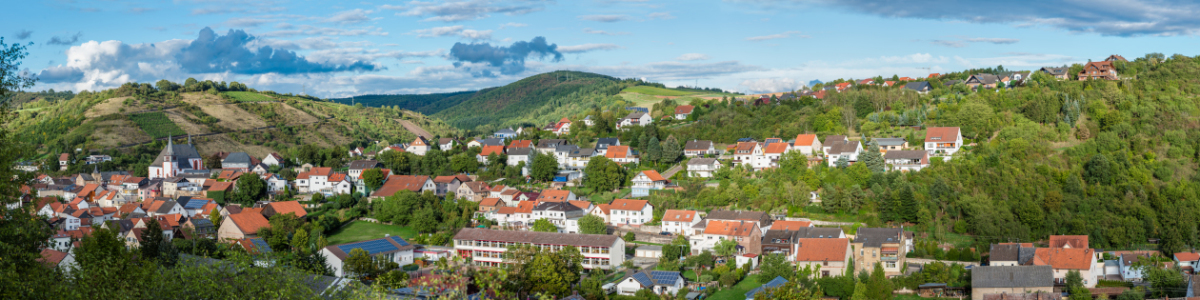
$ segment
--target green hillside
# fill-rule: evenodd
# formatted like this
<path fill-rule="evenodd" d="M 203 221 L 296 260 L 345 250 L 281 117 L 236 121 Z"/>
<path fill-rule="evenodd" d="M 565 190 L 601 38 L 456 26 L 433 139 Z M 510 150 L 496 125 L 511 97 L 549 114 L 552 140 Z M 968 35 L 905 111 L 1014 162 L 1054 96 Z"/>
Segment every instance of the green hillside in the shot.
<path fill-rule="evenodd" d="M 458 104 L 474 95 L 477 91 L 464 91 L 460 92 L 425 94 L 401 95 L 361 95 L 350 98 L 333 98 L 328 101 L 345 104 L 361 104 L 365 106 L 376 107 L 387 107 L 396 106 L 400 108 L 417 112 L 424 114 L 432 114 Z"/>
<path fill-rule="evenodd" d="M 610 109 L 621 108 L 629 103 L 616 95 L 626 87 L 635 85 L 635 82 L 598 74 L 568 71 L 558 71 L 529 77 L 502 87 L 482 90 L 460 103 L 432 115 L 458 128 L 486 131 L 509 126 L 526 125 L 541 125 L 566 117 L 573 117 L 595 107 Z"/>

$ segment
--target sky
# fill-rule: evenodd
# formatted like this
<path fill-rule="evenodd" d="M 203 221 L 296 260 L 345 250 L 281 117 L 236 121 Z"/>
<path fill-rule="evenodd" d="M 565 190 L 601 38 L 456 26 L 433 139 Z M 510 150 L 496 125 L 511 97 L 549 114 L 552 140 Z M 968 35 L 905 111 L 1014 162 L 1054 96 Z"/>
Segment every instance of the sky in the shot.
<path fill-rule="evenodd" d="M 593 72 L 621 78 L 639 78 L 672 86 L 702 86 L 748 93 L 789 91 L 801 88 L 811 81 L 896 75 L 922 78 L 928 74 L 1002 65 L 1007 69 L 1027 70 L 1100 60 L 1114 53 L 1132 59 L 1150 53 L 1197 55 L 1200 48 L 1200 2 L 1171 0 L 965 1 L 953 0 L 717 0 L 673 1 L 651 0 L 481 0 L 443 1 L 199 0 L 136 1 L 116 0 L 47 0 L 26 2 L 0 10 L 0 35 L 6 43 L 32 43 L 22 68 L 40 78 L 35 90 L 96 90 L 115 87 L 127 82 L 182 81 L 189 78 L 242 82 L 255 89 L 329 97 L 369 94 L 406 94 L 463 91 L 504 85 L 535 74 L 560 70 Z"/>

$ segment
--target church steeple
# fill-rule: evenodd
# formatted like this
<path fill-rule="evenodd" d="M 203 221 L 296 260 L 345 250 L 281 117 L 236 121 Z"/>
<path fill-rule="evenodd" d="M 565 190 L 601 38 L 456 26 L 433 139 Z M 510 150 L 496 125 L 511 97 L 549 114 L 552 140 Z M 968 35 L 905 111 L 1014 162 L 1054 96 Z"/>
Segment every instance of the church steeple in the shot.
<path fill-rule="evenodd" d="M 168 139 L 167 151 L 166 155 L 169 156 L 174 156 L 173 145 L 173 141 L 172 143 L 173 137 L 174 136 L 170 136 Z"/>

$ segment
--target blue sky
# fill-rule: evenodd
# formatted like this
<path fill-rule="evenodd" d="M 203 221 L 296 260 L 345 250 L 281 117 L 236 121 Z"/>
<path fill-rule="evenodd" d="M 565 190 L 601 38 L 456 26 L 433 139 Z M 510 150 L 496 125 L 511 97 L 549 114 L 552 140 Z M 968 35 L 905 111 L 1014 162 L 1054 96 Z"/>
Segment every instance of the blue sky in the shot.
<path fill-rule="evenodd" d="M 626 78 L 642 78 L 671 85 L 697 85 L 746 92 L 772 92 L 796 89 L 810 81 L 897 75 L 922 77 L 929 73 L 1002 65 L 1010 69 L 1030 69 L 1099 60 L 1116 53 L 1131 59 L 1152 52 L 1194 56 L 1200 47 L 1200 4 L 1190 1 L 1156 0 L 988 1 L 745 0 L 703 1 L 611 0 L 545 1 L 532 0 L 398 1 L 335 1 L 301 0 L 234 1 L 223 0 L 105 1 L 48 0 L 31 2 L 0 11 L 0 35 L 8 42 L 34 43 L 23 66 L 41 78 L 37 88 L 92 90 L 114 87 L 128 81 L 153 82 L 163 78 L 179 82 L 191 78 L 242 82 L 254 88 L 329 97 L 381 93 L 422 93 L 470 90 L 506 84 L 534 74 L 558 70 L 579 70 Z"/>

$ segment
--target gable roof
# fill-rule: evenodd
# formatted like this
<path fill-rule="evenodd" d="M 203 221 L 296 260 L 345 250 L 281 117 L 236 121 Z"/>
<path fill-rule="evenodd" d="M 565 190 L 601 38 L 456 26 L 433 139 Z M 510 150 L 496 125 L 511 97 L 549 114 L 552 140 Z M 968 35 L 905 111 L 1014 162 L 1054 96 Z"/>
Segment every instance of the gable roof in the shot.
<path fill-rule="evenodd" d="M 694 110 L 694 106 L 690 105 L 680 105 L 675 107 L 675 114 L 690 114 Z"/>
<path fill-rule="evenodd" d="M 631 152 L 628 146 L 609 146 L 607 151 L 605 155 L 606 158 L 632 158 Z"/>
<path fill-rule="evenodd" d="M 788 149 L 789 145 L 786 143 L 771 143 L 767 145 L 763 151 L 766 154 L 782 154 Z"/>
<path fill-rule="evenodd" d="M 382 164 L 375 160 L 354 160 L 349 165 L 349 169 L 370 169 L 380 167 Z"/>
<path fill-rule="evenodd" d="M 704 234 L 734 236 L 749 236 L 753 234 L 753 229 L 757 226 L 755 222 L 739 221 L 713 220 L 709 220 L 705 226 Z"/>
<path fill-rule="evenodd" d="M 1063 248 L 1067 247 L 1074 248 L 1088 248 L 1088 235 L 1051 235 L 1049 238 L 1049 248 Z"/>
<path fill-rule="evenodd" d="M 542 202 L 561 202 L 568 201 L 569 197 L 572 192 L 569 190 L 558 190 L 548 189 L 541 192 L 536 200 Z"/>
<path fill-rule="evenodd" d="M 684 150 L 699 151 L 705 151 L 713 147 L 712 141 L 706 140 L 693 140 L 685 143 Z"/>
<path fill-rule="evenodd" d="M 501 205 L 500 198 L 484 198 L 479 202 L 479 206 L 496 206 Z"/>
<path fill-rule="evenodd" d="M 483 146 L 479 155 L 486 157 L 492 154 L 500 155 L 504 154 L 505 146 L 498 146 L 486 145 Z"/>
<path fill-rule="evenodd" d="M 691 222 L 699 218 L 698 212 L 691 210 L 666 210 L 663 216 L 661 221 L 668 222 Z"/>
<path fill-rule="evenodd" d="M 280 214 L 293 213 L 298 218 L 305 217 L 307 213 L 303 206 L 297 201 L 281 201 L 279 202 L 272 202 L 266 205 L 268 209 L 264 209 L 264 215 L 272 216 L 276 214 Z"/>
<path fill-rule="evenodd" d="M 527 148 L 531 147 L 533 141 L 529 140 L 512 140 L 508 146 L 510 148 Z"/>
<path fill-rule="evenodd" d="M 926 135 L 925 142 L 952 141 L 956 141 L 959 135 L 959 127 L 930 127 L 925 130 L 927 131 Z"/>
<path fill-rule="evenodd" d="M 551 148 L 555 148 L 559 145 L 564 145 L 568 142 L 564 139 L 540 139 L 537 144 L 536 148 L 540 148 L 544 149 Z"/>
<path fill-rule="evenodd" d="M 403 175 L 393 175 L 388 177 L 385 183 L 375 192 L 370 195 L 374 197 L 387 197 L 393 195 L 401 190 L 408 190 L 414 192 L 420 192 L 426 182 L 430 180 L 429 176 Z"/>
<path fill-rule="evenodd" d="M 1174 258 L 1179 261 L 1200 261 L 1200 253 L 1188 252 L 1179 252 L 1181 253 L 1176 253 L 1174 254 Z"/>
<path fill-rule="evenodd" d="M 1050 287 L 1054 285 L 1054 277 L 1053 270 L 1048 266 L 977 266 L 971 269 L 972 285 L 973 288 L 1017 288 Z"/>
<path fill-rule="evenodd" d="M 532 209 L 535 210 L 546 211 L 544 210 L 565 212 L 572 211 L 582 211 L 583 209 L 570 203 L 566 202 L 543 202 L 537 205 Z"/>
<path fill-rule="evenodd" d="M 823 261 L 844 261 L 847 257 L 847 253 L 849 246 L 849 239 L 841 238 L 801 238 L 796 240 L 798 248 L 796 254 L 795 261 L 800 262 Z"/>
<path fill-rule="evenodd" d="M 919 81 L 921 82 L 913 82 L 907 83 L 903 88 L 908 89 L 916 91 L 921 91 L 925 90 L 932 89 L 932 87 L 928 82 L 924 81 Z"/>
<path fill-rule="evenodd" d="M 808 221 L 792 221 L 780 220 L 774 222 L 771 226 L 770 230 L 798 230 L 802 228 L 812 227 L 812 223 Z"/>
<path fill-rule="evenodd" d="M 400 252 L 406 250 L 412 250 L 416 247 L 398 236 L 389 236 L 383 238 L 343 244 L 335 245 L 331 245 L 324 248 L 334 255 L 340 260 L 344 261 L 349 257 L 349 253 L 355 249 L 362 249 L 372 256 L 384 254 Z"/>
<path fill-rule="evenodd" d="M 269 228 L 270 226 L 269 221 L 256 211 L 251 211 L 243 210 L 242 213 L 228 215 L 228 218 L 232 221 L 239 231 L 247 235 L 255 235 L 262 228 Z"/>
<path fill-rule="evenodd" d="M 68 255 L 68 253 L 60 251 L 55 250 L 50 248 L 46 248 L 41 250 L 41 257 L 37 260 L 46 266 L 53 267 L 57 267 Z"/>
<path fill-rule="evenodd" d="M 718 161 L 717 160 L 716 158 L 694 158 L 690 160 L 689 159 L 688 165 L 711 165 Z"/>
<path fill-rule="evenodd" d="M 770 216 L 764 212 L 752 211 L 740 211 L 718 210 L 713 210 L 705 218 L 709 220 L 736 220 L 755 221 L 760 223 L 764 227 L 771 226 L 772 220 Z"/>
<path fill-rule="evenodd" d="M 1090 249 L 1070 248 L 1037 248 L 1033 262 L 1034 265 L 1046 265 L 1051 266 L 1055 269 L 1064 269 L 1085 270 L 1089 269 L 1094 262 L 1094 250 Z"/>
<path fill-rule="evenodd" d="M 612 201 L 609 205 L 609 209 L 612 210 L 641 211 L 648 203 L 647 200 L 621 199 L 617 199 Z"/>
<path fill-rule="evenodd" d="M 661 174 L 660 174 L 655 170 L 645 170 L 639 173 L 643 175 L 644 175 L 652 181 L 665 181 L 668 179 L 663 178 Z"/>
<path fill-rule="evenodd" d="M 798 134 L 794 142 L 793 146 L 810 146 L 814 145 L 814 142 L 817 141 L 817 136 L 814 134 Z"/>

